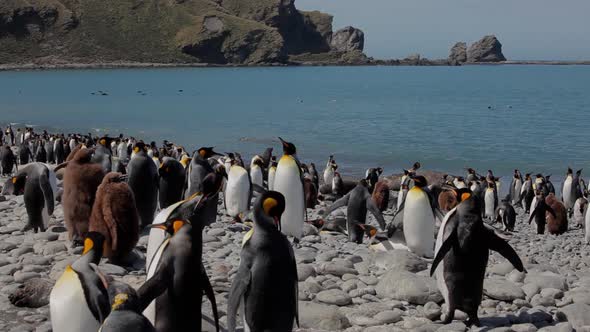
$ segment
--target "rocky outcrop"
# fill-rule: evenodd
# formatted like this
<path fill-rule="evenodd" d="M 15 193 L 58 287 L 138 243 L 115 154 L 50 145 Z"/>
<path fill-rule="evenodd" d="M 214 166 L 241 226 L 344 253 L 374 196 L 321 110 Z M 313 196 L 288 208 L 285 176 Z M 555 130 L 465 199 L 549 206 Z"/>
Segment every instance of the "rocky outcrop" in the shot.
<path fill-rule="evenodd" d="M 332 51 L 332 16 L 318 11 L 298 11 L 293 0 L 192 0 L 160 1 L 113 0 L 11 0 L 0 2 L 0 64 L 12 63 L 33 63 L 51 65 L 74 63 L 134 62 L 143 63 L 177 63 L 254 64 L 287 63 L 288 55 L 328 53 Z M 339 53 L 362 51 L 363 38 L 361 30 L 353 30 L 349 35 L 339 32 L 337 48 Z M 364 55 L 353 53 L 342 61 L 363 60 Z"/>
<path fill-rule="evenodd" d="M 450 53 L 448 59 L 449 63 L 453 64 L 454 65 L 465 63 L 467 60 L 467 44 L 464 42 L 458 42 L 451 48 Z"/>
<path fill-rule="evenodd" d="M 337 51 L 343 52 L 356 51 L 363 51 L 364 45 L 364 33 L 360 30 L 353 27 L 349 26 L 335 32 L 332 36 L 330 45 L 331 45 L 332 50 Z"/>
<path fill-rule="evenodd" d="M 470 46 L 467 52 L 467 62 L 475 63 L 482 62 L 496 62 L 507 61 L 502 52 L 502 45 L 494 35 L 489 35 L 484 37 Z"/>

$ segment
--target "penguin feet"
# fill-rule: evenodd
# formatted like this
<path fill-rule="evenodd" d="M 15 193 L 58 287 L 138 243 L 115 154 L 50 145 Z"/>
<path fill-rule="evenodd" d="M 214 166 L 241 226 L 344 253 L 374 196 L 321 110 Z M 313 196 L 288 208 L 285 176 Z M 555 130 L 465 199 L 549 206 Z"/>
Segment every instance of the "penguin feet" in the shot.
<path fill-rule="evenodd" d="M 479 318 L 478 319 L 477 315 L 474 315 L 474 316 L 467 317 L 469 318 L 465 321 L 465 325 L 468 327 L 474 326 L 478 327 L 482 326 L 481 325 Z"/>
<path fill-rule="evenodd" d="M 21 230 L 21 232 L 25 233 L 26 232 L 34 228 L 33 227 L 33 226 L 29 223 L 25 225 Z M 36 229 L 35 232 L 36 233 L 37 233 Z"/>
<path fill-rule="evenodd" d="M 449 311 L 445 316 L 444 314 L 444 319 L 442 320 L 442 324 L 446 325 L 451 323 L 453 321 L 454 317 L 454 311 L 456 310 L 452 309 L 454 310 L 449 310 Z"/>

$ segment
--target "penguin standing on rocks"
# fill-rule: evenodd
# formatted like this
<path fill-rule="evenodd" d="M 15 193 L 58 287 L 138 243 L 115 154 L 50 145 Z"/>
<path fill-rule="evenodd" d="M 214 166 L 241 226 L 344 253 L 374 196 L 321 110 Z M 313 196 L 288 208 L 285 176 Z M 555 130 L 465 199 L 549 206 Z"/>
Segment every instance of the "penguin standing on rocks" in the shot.
<path fill-rule="evenodd" d="M 521 200 L 521 190 L 523 185 L 523 181 L 522 176 L 519 170 L 515 168 L 513 177 L 510 186 L 510 197 L 512 204 L 520 204 Z"/>
<path fill-rule="evenodd" d="M 304 184 L 301 166 L 296 154 L 296 148 L 294 144 L 286 141 L 279 137 L 283 147 L 283 155 L 279 161 L 276 172 L 274 183 L 274 190 L 281 193 L 285 198 L 286 206 L 281 225 L 281 230 L 283 234 L 293 236 L 297 241 L 302 237 L 303 225 L 306 213 L 305 202 Z"/>
<path fill-rule="evenodd" d="M 213 150 L 213 147 L 200 147 L 194 155 L 189 165 L 188 174 L 188 186 L 185 197 L 186 198 L 190 197 L 194 194 L 203 191 L 203 182 L 206 176 L 216 172 L 208 161 L 209 158 L 222 155 Z M 217 213 L 217 206 L 218 194 L 214 194 L 216 196 L 209 200 L 206 209 L 204 219 L 204 226 L 209 225 L 216 221 Z"/>
<path fill-rule="evenodd" d="M 99 139 L 93 156 L 92 161 L 99 164 L 103 167 L 104 172 L 107 173 L 112 170 L 112 152 L 110 148 L 110 144 L 112 139 L 106 136 Z"/>
<path fill-rule="evenodd" d="M 336 163 L 333 157 L 333 155 L 330 155 L 323 174 L 323 179 L 325 184 L 331 184 L 334 174 L 335 170 L 334 165 L 335 167 Z"/>
<path fill-rule="evenodd" d="M 251 231 L 247 233 L 243 241 L 240 265 L 234 279 L 229 293 L 227 314 L 228 326 L 228 331 L 232 332 L 236 330 L 236 318 L 240 305 L 245 331 L 291 331 L 295 321 L 299 326 L 298 311 L 298 278 L 294 253 L 291 245 L 285 236 L 278 229 L 282 221 L 281 216 L 285 210 L 285 197 L 278 192 L 270 191 L 261 195 L 257 200 L 254 206 L 254 225 Z"/>
<path fill-rule="evenodd" d="M 61 137 L 57 137 L 54 141 L 54 146 L 53 151 L 54 149 L 54 155 L 56 164 L 60 164 L 64 162 L 67 155 L 65 153 L 63 136 L 59 136 Z"/>
<path fill-rule="evenodd" d="M 381 167 L 377 168 L 371 168 L 367 170 L 366 175 L 366 179 L 369 186 L 369 192 L 372 193 L 374 189 L 376 184 L 379 180 L 379 176 L 383 173 L 383 169 Z"/>
<path fill-rule="evenodd" d="M 84 238 L 88 230 L 89 221 L 96 194 L 96 190 L 101 183 L 105 175 L 101 165 L 90 162 L 94 150 L 83 148 L 78 150 L 72 159 L 68 162 L 59 165 L 53 170 L 56 172 L 61 168 L 66 167 L 63 179 L 63 186 L 62 203 L 63 207 L 65 224 L 69 235 L 69 239 L 73 241 L 73 245 L 75 245 Z"/>
<path fill-rule="evenodd" d="M 405 170 L 404 168 L 404 173 L 401 178 L 400 183 L 400 187 L 397 200 L 397 210 L 399 211 L 404 201 L 409 190 L 409 186 L 411 181 L 411 177 L 415 175 L 416 171 L 422 166 L 419 162 L 415 162 L 410 170 Z"/>
<path fill-rule="evenodd" d="M 173 204 L 182 200 L 183 196 L 184 187 L 186 180 L 186 171 L 182 164 L 176 159 L 169 157 L 163 157 L 161 166 L 158 171 L 159 175 L 159 196 L 160 208 L 163 209 Z"/>
<path fill-rule="evenodd" d="M 126 258 L 135 246 L 139 238 L 139 218 L 134 198 L 133 193 L 125 181 L 126 177 L 119 173 L 111 172 L 106 175 L 97 189 L 95 200 L 90 218 L 89 231 L 101 233 L 105 237 L 105 242 L 103 256 L 116 262 L 120 262 Z"/>
<path fill-rule="evenodd" d="M 383 212 L 388 208 L 390 195 L 390 190 L 387 182 L 382 180 L 377 182 L 374 189 L 372 193 L 372 198 L 375 203 L 380 211 Z"/>
<path fill-rule="evenodd" d="M 257 156 L 255 156 L 252 160 L 250 167 L 250 175 L 251 181 L 252 183 L 262 187 L 263 185 L 264 178 L 263 171 L 263 163 L 264 163 L 261 157 Z"/>
<path fill-rule="evenodd" d="M 521 189 L 521 201 L 525 200 L 524 201 L 524 205 L 523 206 L 525 210 L 525 213 L 529 213 L 531 208 L 531 204 L 534 198 L 535 194 L 533 187 L 533 183 L 529 173 L 525 174 L 525 179 L 523 185 Z"/>
<path fill-rule="evenodd" d="M 142 141 L 137 141 L 132 149 L 135 155 L 129 162 L 127 169 L 129 186 L 133 192 L 137 209 L 139 213 L 141 229 L 152 223 L 158 202 L 158 186 L 159 182 L 158 175 L 158 170 L 152 160 L 148 157 L 145 145 Z"/>
<path fill-rule="evenodd" d="M 367 210 L 371 212 L 377 220 L 381 229 L 385 232 L 386 228 L 385 221 L 381 213 L 369 194 L 367 181 L 363 179 L 359 183 L 355 188 L 343 197 L 336 201 L 324 212 L 323 217 L 324 218 L 339 207 L 347 206 L 347 223 L 346 225 L 348 237 L 350 242 L 362 243 L 364 233 L 362 228 L 355 227 L 357 223 L 364 225 L 366 221 Z"/>
<path fill-rule="evenodd" d="M 437 285 L 448 307 L 448 311 L 442 323 L 447 324 L 453 320 L 456 308 L 468 314 L 467 326 L 480 325 L 477 311 L 482 299 L 483 281 L 489 257 L 489 250 L 496 251 L 509 260 L 518 271 L 525 272 L 522 262 L 517 254 L 509 244 L 484 225 L 481 210 L 480 200 L 472 195 L 468 189 L 460 189 L 455 191 L 459 205 L 445 216 L 438 233 L 436 244 L 436 255 L 430 270 L 430 275 L 436 274 Z"/>
<path fill-rule="evenodd" d="M 562 186 L 562 200 L 570 216 L 574 207 L 575 202 L 578 198 L 582 196 L 582 192 L 580 188 L 580 177 L 582 169 L 578 170 L 574 176 L 572 168 L 568 168 L 566 176 Z"/>
<path fill-rule="evenodd" d="M 245 168 L 241 166 L 234 160 L 232 160 L 225 189 L 224 190 L 224 204 L 226 208 L 226 213 L 236 221 L 241 221 L 240 218 L 241 213 L 246 212 L 250 207 L 250 203 L 252 196 L 252 184 L 250 179 L 250 175 Z"/>
<path fill-rule="evenodd" d="M 203 185 L 203 191 L 184 201 L 174 208 L 163 224 L 153 224 L 152 227 L 161 229 L 172 235 L 162 242 L 151 260 L 148 256 L 147 279 L 138 291 L 140 302 L 140 309 L 155 327 L 157 331 L 163 332 L 182 331 L 201 331 L 201 299 L 204 291 L 212 302 L 213 312 L 216 317 L 216 325 L 218 326 L 214 293 L 212 289 L 202 263 L 202 227 L 206 206 L 209 200 L 213 199 L 220 188 L 221 182 L 215 179 L 216 174 L 206 176 Z"/>
<path fill-rule="evenodd" d="M 556 213 L 550 205 L 546 204 L 545 196 L 539 189 L 536 193 L 537 203 L 530 215 L 528 223 L 531 224 L 532 220 L 536 221 L 534 227 L 538 235 L 544 234 L 547 221 L 547 217 L 550 213 L 554 217 L 556 217 Z"/>
<path fill-rule="evenodd" d="M 55 199 L 57 192 L 57 179 L 55 173 L 49 169 L 47 165 L 42 163 L 32 163 L 21 169 L 14 177 L 9 179 L 3 189 L 3 193 L 10 191 L 11 194 L 18 194 L 23 193 L 25 206 L 27 213 L 28 221 L 23 231 L 33 229 L 36 234 L 39 230 L 43 232 L 47 229 L 50 218 L 53 214 L 55 203 Z"/>
<path fill-rule="evenodd" d="M 417 255 L 429 258 L 433 257 L 434 253 L 434 235 L 436 205 L 434 199 L 427 187 L 427 181 L 425 177 L 421 176 L 412 176 L 411 178 L 414 182 L 414 186 L 407 194 L 403 204 L 397 212 L 396 215 L 403 212 L 403 230 L 408 248 Z"/>
<path fill-rule="evenodd" d="M 268 171 L 268 175 L 267 186 L 268 190 L 274 190 L 274 182 L 276 174 L 276 169 L 278 165 L 278 164 L 274 155 L 271 159 L 270 166 Z"/>
<path fill-rule="evenodd" d="M 136 291 L 130 286 L 124 283 L 116 281 L 111 281 L 108 286 L 108 294 L 111 307 L 110 312 L 100 328 L 99 332 L 156 332 L 156 330 L 147 318 L 140 313 L 139 308 L 139 299 Z"/>
<path fill-rule="evenodd" d="M 100 233 L 89 232 L 84 241 L 84 250 L 82 256 L 72 264 L 67 266 L 65 270 L 51 291 L 49 300 L 52 330 L 58 332 L 98 331 L 100 325 L 108 315 L 110 311 L 106 280 L 96 266 L 100 262 L 104 240 Z"/>
<path fill-rule="evenodd" d="M 55 163 L 54 146 L 54 142 L 51 140 L 47 140 L 45 143 L 45 149 L 47 157 L 47 163 Z"/>
<path fill-rule="evenodd" d="M 17 166 L 17 162 L 16 157 L 13 152 L 9 145 L 0 146 L 0 157 L 1 175 L 10 175 Z"/>
<path fill-rule="evenodd" d="M 547 215 L 547 229 L 549 234 L 558 235 L 565 233 L 568 229 L 568 218 L 567 211 L 563 203 L 556 198 L 554 194 L 549 194 L 545 199 L 546 204 L 552 208 L 555 213 L 553 214 Z"/>
<path fill-rule="evenodd" d="M 42 140 L 38 140 L 37 143 L 35 155 L 35 158 L 34 158 L 36 162 L 47 163 L 47 153 L 45 149 L 45 145 L 43 141 Z"/>
<path fill-rule="evenodd" d="M 484 217 L 493 220 L 496 208 L 498 205 L 498 194 L 496 188 L 495 182 L 489 181 L 487 183 L 487 187 L 485 191 L 484 198 Z"/>
<path fill-rule="evenodd" d="M 513 231 L 515 226 L 516 220 L 516 213 L 514 207 L 509 203 L 509 199 L 508 197 L 502 201 L 495 210 L 495 214 L 494 221 L 499 222 L 503 225 L 503 230 Z"/>
<path fill-rule="evenodd" d="M 546 177 L 545 175 L 545 181 L 548 192 L 551 193 L 555 194 L 555 188 L 553 184 L 550 180 L 551 175 L 547 175 Z"/>
<path fill-rule="evenodd" d="M 19 161 L 21 165 L 23 165 L 27 164 L 32 160 L 34 160 L 34 158 L 27 142 L 23 143 L 21 143 L 18 150 Z"/>

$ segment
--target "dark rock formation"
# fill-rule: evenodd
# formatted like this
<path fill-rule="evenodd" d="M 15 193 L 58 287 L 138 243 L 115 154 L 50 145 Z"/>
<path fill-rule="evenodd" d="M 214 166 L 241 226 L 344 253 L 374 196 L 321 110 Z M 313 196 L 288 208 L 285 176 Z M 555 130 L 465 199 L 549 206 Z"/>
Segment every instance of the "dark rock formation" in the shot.
<path fill-rule="evenodd" d="M 467 52 L 467 62 L 477 63 L 478 62 L 497 62 L 506 61 L 506 59 L 502 53 L 502 45 L 495 36 L 489 35 L 484 37 L 480 40 L 472 44 L 469 48 Z"/>
<path fill-rule="evenodd" d="M 456 65 L 464 63 L 467 61 L 467 44 L 464 42 L 458 42 L 451 48 L 450 53 L 448 59 L 449 63 Z"/>
<path fill-rule="evenodd" d="M 335 32 L 332 36 L 331 41 L 331 46 L 332 50 L 337 51 L 343 52 L 356 51 L 363 51 L 364 45 L 364 33 L 360 30 L 350 26 L 349 26 Z"/>

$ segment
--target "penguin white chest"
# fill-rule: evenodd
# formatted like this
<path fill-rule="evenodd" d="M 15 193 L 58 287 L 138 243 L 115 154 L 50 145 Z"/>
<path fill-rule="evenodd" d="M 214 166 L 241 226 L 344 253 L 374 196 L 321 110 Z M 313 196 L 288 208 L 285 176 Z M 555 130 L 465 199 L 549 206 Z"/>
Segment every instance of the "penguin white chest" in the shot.
<path fill-rule="evenodd" d="M 486 189 L 485 196 L 484 195 L 485 205 L 485 216 L 489 218 L 493 218 L 494 216 L 495 205 L 494 190 L 492 189 Z"/>
<path fill-rule="evenodd" d="M 567 209 L 569 209 L 573 208 L 573 204 L 576 202 L 573 202 L 574 198 L 572 194 L 573 178 L 569 175 L 565 180 L 563 186 L 563 194 L 562 192 L 563 200 L 564 204 Z"/>
<path fill-rule="evenodd" d="M 252 183 L 261 186 L 263 185 L 263 178 L 262 169 L 257 165 L 253 165 L 250 170 L 250 175 Z"/>
<path fill-rule="evenodd" d="M 268 190 L 274 190 L 274 182 L 276 174 L 276 167 L 272 167 L 269 169 L 268 178 Z"/>
<path fill-rule="evenodd" d="M 170 238 L 166 238 L 159 246 L 154 254 L 153 258 L 148 265 L 146 263 L 147 272 L 146 281 L 150 279 L 155 273 L 161 259 L 162 255 L 170 241 Z M 157 317 L 156 307 L 156 303 L 157 299 L 149 304 L 147 308 L 143 311 L 143 315 L 154 325 L 155 325 Z"/>
<path fill-rule="evenodd" d="M 277 167 L 274 183 L 274 190 L 280 192 L 285 197 L 286 207 L 281 219 L 281 229 L 283 233 L 297 238 L 301 238 L 305 212 L 303 185 L 301 181 L 300 169 L 296 161 L 293 156 L 284 155 L 280 160 Z"/>
<path fill-rule="evenodd" d="M 68 266 L 60 278 L 56 283 L 50 294 L 50 308 L 51 322 L 53 331 L 59 332 L 97 331 L 100 327 L 100 324 L 89 309 L 81 282 L 76 272 L 69 266 Z"/>
<path fill-rule="evenodd" d="M 331 166 L 327 166 L 327 167 L 325 170 L 323 175 L 325 184 L 331 184 L 333 180 L 334 172 L 333 168 Z"/>
<path fill-rule="evenodd" d="M 590 207 L 586 210 L 585 219 L 585 240 L 586 244 L 590 244 Z"/>
<path fill-rule="evenodd" d="M 429 199 L 426 193 L 417 186 L 408 191 L 404 206 L 403 224 L 404 228 L 404 233 L 407 245 L 410 250 L 418 255 L 426 257 L 433 257 L 434 241 L 434 228 L 435 222 Z"/>
<path fill-rule="evenodd" d="M 247 211 L 249 207 L 250 187 L 250 180 L 247 172 L 242 166 L 232 166 L 228 175 L 228 178 L 225 195 L 226 212 L 229 216 L 236 217 L 242 212 Z"/>
<path fill-rule="evenodd" d="M 449 292 L 448 288 L 444 279 L 444 257 L 443 260 L 436 268 L 435 273 L 437 285 L 444 299 L 447 304 L 449 303 Z M 445 229 L 449 219 L 456 211 L 456 207 L 450 211 L 446 214 L 442 222 L 437 235 L 435 249 L 435 256 L 441 248 L 443 242 Z"/>

